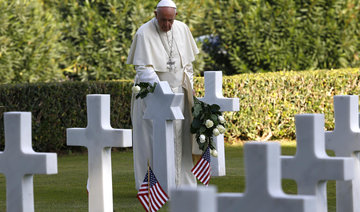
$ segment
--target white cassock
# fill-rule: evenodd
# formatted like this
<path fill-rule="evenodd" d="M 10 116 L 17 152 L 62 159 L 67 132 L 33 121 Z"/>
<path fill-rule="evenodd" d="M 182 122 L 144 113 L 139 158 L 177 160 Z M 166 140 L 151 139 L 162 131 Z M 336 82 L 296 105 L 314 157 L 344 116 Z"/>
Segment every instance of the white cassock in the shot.
<path fill-rule="evenodd" d="M 170 31 L 166 32 L 161 31 L 158 25 L 156 18 L 153 19 L 141 26 L 136 33 L 128 56 L 127 63 L 135 65 L 136 72 L 135 83 L 142 82 L 150 82 L 167 81 L 174 93 L 184 93 L 184 99 L 181 106 L 185 119 L 183 120 L 174 120 L 175 171 L 175 181 L 177 186 L 184 185 L 189 185 L 196 186 L 196 178 L 191 172 L 193 165 L 192 156 L 193 136 L 190 132 L 191 118 L 191 107 L 193 103 L 192 83 L 193 75 L 192 61 L 195 61 L 195 56 L 199 51 L 189 29 L 184 23 L 175 20 Z M 147 170 L 147 161 L 149 160 L 152 167 L 152 143 L 153 136 L 152 121 L 143 119 L 144 110 L 146 106 L 142 99 L 136 99 L 133 93 L 131 104 L 131 114 L 133 129 L 133 144 L 134 166 L 136 188 L 138 189 L 142 182 Z M 168 69 L 167 61 L 169 61 L 170 49 L 171 45 L 173 60 L 176 67 L 172 70 Z"/>

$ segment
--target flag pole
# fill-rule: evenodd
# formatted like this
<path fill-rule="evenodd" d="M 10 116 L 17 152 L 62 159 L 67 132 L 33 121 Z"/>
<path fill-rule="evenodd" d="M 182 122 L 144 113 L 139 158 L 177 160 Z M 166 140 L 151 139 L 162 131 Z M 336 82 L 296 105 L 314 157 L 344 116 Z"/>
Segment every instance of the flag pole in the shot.
<path fill-rule="evenodd" d="M 149 202 L 148 200 L 149 203 L 149 211 L 153 211 L 150 209 L 151 205 L 151 204 L 150 200 L 151 202 L 150 197 L 150 170 L 149 159 L 147 162 L 148 168 L 147 173 L 148 171 L 148 194 Z"/>

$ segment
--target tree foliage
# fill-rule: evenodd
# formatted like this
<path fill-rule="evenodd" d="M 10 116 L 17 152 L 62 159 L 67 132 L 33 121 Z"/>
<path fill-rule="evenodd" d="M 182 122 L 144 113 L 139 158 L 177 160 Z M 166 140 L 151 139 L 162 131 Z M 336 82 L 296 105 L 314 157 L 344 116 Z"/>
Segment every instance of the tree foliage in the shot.
<path fill-rule="evenodd" d="M 39 81 L 47 82 L 48 81 L 57 81 L 65 79 L 59 66 L 64 62 L 64 49 L 60 42 L 62 38 L 61 28 L 56 16 L 52 13 L 44 9 L 39 1 L 0 1 L 0 83 L 34 82 Z"/>
<path fill-rule="evenodd" d="M 227 0 L 221 1 L 209 0 L 207 8 L 213 8 L 207 15 L 213 35 L 219 36 L 221 45 L 217 50 L 209 52 L 217 65 L 224 66 L 228 74 L 252 72 L 257 72 L 287 70 L 302 70 L 325 69 L 360 66 L 360 61 L 358 57 L 360 46 L 359 32 L 360 26 L 360 5 L 358 1 L 352 0 L 276 0 Z"/>
<path fill-rule="evenodd" d="M 50 0 L 28 0 L 14 1 L 8 0 L 0 2 L 0 83 L 33 82 L 42 82 L 68 80 L 98 80 L 129 79 L 134 77 L 135 73 L 134 68 L 126 63 L 128 52 L 135 32 L 142 24 L 154 17 L 154 12 L 157 2 L 144 0 L 66 0 L 62 1 Z M 202 24 L 200 16 L 205 13 L 197 13 L 200 9 L 204 10 L 199 3 L 193 5 L 186 1 L 178 1 L 179 20 L 186 22 L 193 31 Z M 191 3 L 202 2 L 206 0 L 197 0 Z M 201 63 L 197 63 L 195 67 L 201 67 Z"/>
<path fill-rule="evenodd" d="M 58 2 L 57 8 L 59 8 L 63 25 L 63 30 L 64 38 L 62 42 L 67 49 L 66 59 L 67 61 L 66 74 L 70 79 L 91 80 L 106 80 L 126 78 L 130 78 L 134 76 L 134 72 L 132 67 L 126 64 L 127 56 L 133 35 L 136 26 L 133 22 L 132 17 L 133 9 L 136 5 L 136 1 L 118 1 L 114 0 L 108 1 L 83 1 L 79 3 L 77 0 Z"/>
<path fill-rule="evenodd" d="M 324 69 L 359 66 L 360 32 L 360 2 L 355 0 L 192 0 L 176 0 L 178 14 L 177 19 L 186 23 L 195 37 L 205 36 L 205 41 L 197 44 L 202 50 L 194 65 L 196 74 L 208 70 L 222 70 L 227 74 L 288 70 Z M 128 52 L 135 32 L 144 23 L 152 18 L 157 1 L 139 0 L 21 0 L 18 1 L 3 0 L 0 4 L 0 83 L 35 82 L 43 82 L 72 80 L 76 81 L 126 79 L 132 79 L 135 74 L 134 68 L 126 63 Z"/>

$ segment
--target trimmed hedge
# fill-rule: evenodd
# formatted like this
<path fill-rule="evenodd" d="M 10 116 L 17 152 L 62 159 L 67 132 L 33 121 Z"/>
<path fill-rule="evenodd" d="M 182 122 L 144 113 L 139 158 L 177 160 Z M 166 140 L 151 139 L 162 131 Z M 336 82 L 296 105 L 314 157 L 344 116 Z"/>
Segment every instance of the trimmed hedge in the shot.
<path fill-rule="evenodd" d="M 33 148 L 37 151 L 45 152 L 49 151 L 54 152 L 63 152 L 67 150 L 76 151 L 80 151 L 84 148 L 70 147 L 66 147 L 66 128 L 79 127 L 87 127 L 86 98 L 86 94 L 111 94 L 111 123 L 114 128 L 122 128 L 126 129 L 131 128 L 130 111 L 131 87 L 133 83 L 130 81 L 114 81 L 110 82 L 72 82 L 43 84 L 7 85 L 0 86 L 0 148 L 3 149 L 4 145 L 3 111 L 32 111 L 32 132 Z"/>
<path fill-rule="evenodd" d="M 360 92 L 360 69 L 325 70 L 296 72 L 285 72 L 250 74 L 244 74 L 240 75 L 223 77 L 223 92 L 225 97 L 238 97 L 240 100 L 240 112 L 229 112 L 225 113 L 228 129 L 225 135 L 230 142 L 237 140 L 295 139 L 295 128 L 294 117 L 296 114 L 311 113 L 320 113 L 325 114 L 325 126 L 327 130 L 332 130 L 334 126 L 333 107 L 333 95 L 358 95 Z M 202 94 L 203 86 L 203 78 L 195 78 L 196 89 L 202 91 L 197 93 Z"/>
<path fill-rule="evenodd" d="M 342 94 L 351 95 L 358 95 L 360 91 L 360 74 L 359 69 L 343 69 L 339 70 L 326 70 L 299 72 L 285 72 L 254 74 L 245 74 L 229 77 L 223 76 L 223 92 L 225 97 L 238 97 L 240 101 L 240 112 L 225 112 L 228 130 L 225 135 L 229 142 L 239 140 L 295 139 L 295 132 L 294 115 L 302 113 L 320 113 L 325 114 L 326 130 L 332 130 L 334 126 L 333 109 L 333 96 Z M 93 93 L 104 93 L 111 94 L 111 123 L 114 128 L 131 128 L 130 111 L 131 87 L 132 81 L 110 81 L 106 82 L 73 82 L 42 84 L 14 85 L 0 85 L 0 149 L 4 146 L 3 123 L 3 111 L 32 111 L 33 148 L 37 151 L 63 152 L 68 150 L 81 152 L 82 148 L 66 147 L 66 128 L 77 127 L 86 127 L 86 95 Z M 204 96 L 203 78 L 195 78 L 194 84 L 198 96 Z"/>

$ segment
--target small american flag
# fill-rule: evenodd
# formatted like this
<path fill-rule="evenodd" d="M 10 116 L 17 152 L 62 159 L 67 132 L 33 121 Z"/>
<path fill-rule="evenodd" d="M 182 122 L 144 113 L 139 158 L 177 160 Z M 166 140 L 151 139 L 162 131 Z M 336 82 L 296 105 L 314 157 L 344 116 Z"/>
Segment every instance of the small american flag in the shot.
<path fill-rule="evenodd" d="M 191 171 L 199 181 L 203 183 L 204 185 L 208 185 L 210 178 L 211 175 L 210 174 L 211 167 L 210 166 L 210 148 L 208 147 L 200 159 Z"/>
<path fill-rule="evenodd" d="M 149 168 L 148 173 L 146 173 L 145 178 L 138 192 L 137 197 L 147 212 L 155 212 L 159 210 L 168 200 L 169 199 L 167 195 L 163 190 L 157 180 L 155 176 L 150 167 Z M 148 178 L 149 176 L 150 174 L 150 179 Z"/>

